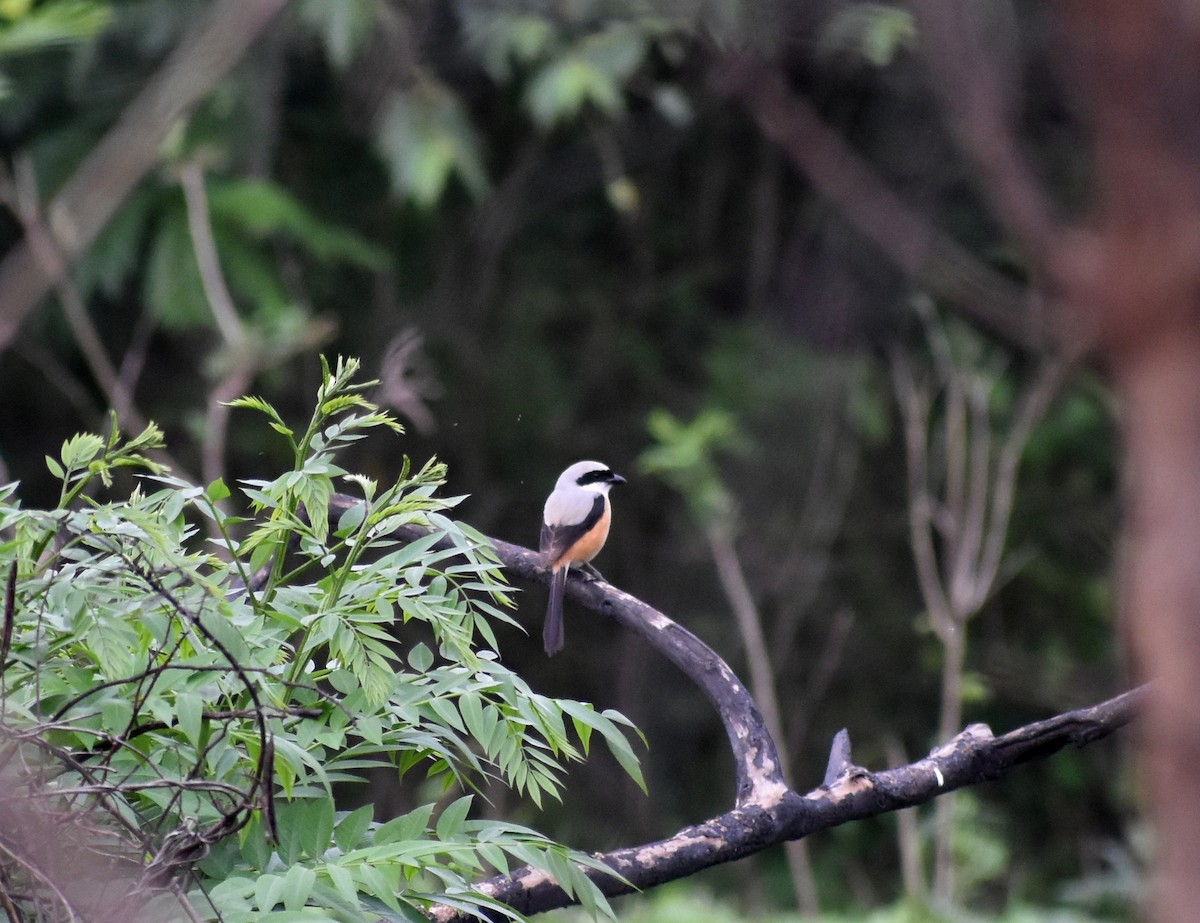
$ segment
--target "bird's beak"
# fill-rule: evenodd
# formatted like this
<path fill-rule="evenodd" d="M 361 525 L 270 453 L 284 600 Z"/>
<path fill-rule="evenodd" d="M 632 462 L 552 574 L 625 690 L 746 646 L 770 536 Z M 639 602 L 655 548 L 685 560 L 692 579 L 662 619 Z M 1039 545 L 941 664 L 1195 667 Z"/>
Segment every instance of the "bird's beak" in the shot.
<path fill-rule="evenodd" d="M 626 483 L 626 479 L 622 476 L 613 472 L 609 478 L 609 482 L 614 485 Z"/>

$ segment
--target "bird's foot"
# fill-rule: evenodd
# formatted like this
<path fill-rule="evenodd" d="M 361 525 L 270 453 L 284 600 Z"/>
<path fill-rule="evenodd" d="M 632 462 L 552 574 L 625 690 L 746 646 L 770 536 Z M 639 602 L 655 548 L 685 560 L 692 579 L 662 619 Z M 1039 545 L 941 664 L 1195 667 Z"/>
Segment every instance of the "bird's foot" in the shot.
<path fill-rule="evenodd" d="M 601 573 L 591 563 L 585 563 L 580 566 L 580 572 L 588 582 L 594 582 L 598 581 L 607 582 Z"/>

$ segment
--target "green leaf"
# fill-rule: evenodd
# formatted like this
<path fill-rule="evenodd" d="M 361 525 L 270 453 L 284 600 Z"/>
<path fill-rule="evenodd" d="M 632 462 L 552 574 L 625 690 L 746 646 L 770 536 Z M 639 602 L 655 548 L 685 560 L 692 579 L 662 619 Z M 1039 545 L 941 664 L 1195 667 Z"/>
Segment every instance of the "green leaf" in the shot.
<path fill-rule="evenodd" d="M 408 813 L 383 824 L 377 829 L 374 838 L 374 844 L 378 846 L 422 838 L 426 833 L 428 824 L 433 812 L 435 805 L 431 803 L 416 808 Z"/>
<path fill-rule="evenodd" d="M 356 504 L 348 508 L 338 519 L 335 533 L 340 537 L 348 536 L 358 529 L 364 520 L 367 512 L 367 505 L 365 502 Z"/>
<path fill-rule="evenodd" d="M 0 28 L 0 55 L 11 55 L 29 52 L 53 46 L 80 42 L 94 37 L 105 27 L 111 18 L 112 12 L 108 5 L 91 0 L 58 0 L 53 3 L 40 4 L 18 18 Z"/>
<path fill-rule="evenodd" d="M 319 34 L 323 42 L 328 57 L 337 69 L 344 70 L 349 67 L 376 24 L 379 12 L 379 0 L 301 0 L 297 11 L 300 21 Z"/>
<path fill-rule="evenodd" d="M 175 698 L 176 711 L 180 729 L 190 744 L 197 747 L 200 743 L 203 715 L 202 717 L 203 703 L 199 696 L 189 692 L 178 692 Z"/>
<path fill-rule="evenodd" d="M 254 890 L 254 902 L 260 911 L 268 911 L 272 909 L 282 900 L 285 889 L 285 881 L 283 877 L 276 875 L 261 875 L 256 882 Z"/>
<path fill-rule="evenodd" d="M 463 10 L 464 29 L 468 43 L 479 57 L 490 76 L 498 82 L 507 82 L 511 76 L 511 64 L 525 65 L 539 59 L 549 47 L 554 36 L 554 30 L 550 20 L 534 13 L 467 7 Z"/>
<path fill-rule="evenodd" d="M 99 436 L 89 433 L 80 433 L 65 441 L 60 451 L 60 458 L 65 468 L 69 470 L 76 470 L 84 468 L 99 456 L 104 449 L 104 442 Z"/>
<path fill-rule="evenodd" d="M 299 777 L 310 772 L 312 780 L 328 790 L 329 780 L 322 763 L 312 754 L 300 747 L 288 736 L 276 735 L 275 740 L 275 749 L 277 764 L 281 764 L 282 770 L 289 770 Z"/>
<path fill-rule="evenodd" d="M 884 67 L 891 63 L 901 51 L 913 48 L 918 36 L 917 27 L 911 11 L 890 3 L 862 2 L 841 7 L 831 18 L 824 30 L 819 43 L 820 51 L 825 54 L 856 54 L 876 67 Z"/>
<path fill-rule="evenodd" d="M 253 869 L 260 870 L 265 869 L 272 856 L 272 850 L 263 829 L 260 815 L 256 813 L 244 829 L 241 836 L 240 852 L 243 858 Z"/>
<path fill-rule="evenodd" d="M 359 898 L 353 876 L 349 870 L 339 865 L 332 864 L 324 866 L 324 871 L 328 875 L 338 894 L 349 904 L 357 905 Z"/>
<path fill-rule="evenodd" d="M 610 751 L 625 771 L 645 793 L 646 789 L 639 762 L 626 737 L 607 714 L 596 713 L 590 705 L 568 700 L 557 700 L 560 706 L 573 720 L 601 733 Z"/>
<path fill-rule="evenodd" d="M 293 305 L 293 300 L 280 274 L 278 257 L 269 251 L 265 243 L 226 222 L 214 226 L 213 235 L 220 258 L 222 273 L 229 290 L 238 304 L 244 304 L 255 325 L 255 335 L 259 337 L 264 348 L 281 349 L 283 344 L 303 326 L 303 312 Z"/>
<path fill-rule="evenodd" d="M 86 299 L 98 291 L 111 298 L 118 297 L 121 289 L 141 266 L 145 239 L 151 227 L 161 196 L 156 189 L 140 188 L 132 193 L 81 258 L 76 273 L 77 285 Z"/>
<path fill-rule="evenodd" d="M 612 98 L 616 91 L 610 81 L 585 62 L 575 57 L 563 57 L 546 66 L 531 81 L 525 93 L 525 104 L 534 120 L 540 127 L 547 128 L 574 117 L 588 100 L 594 97 Z M 608 82 L 607 89 L 601 90 L 599 86 Z"/>
<path fill-rule="evenodd" d="M 473 195 L 480 196 L 487 191 L 489 184 L 483 163 L 482 143 L 457 98 L 445 88 L 427 83 L 413 90 L 395 95 L 385 110 L 375 142 L 389 169 L 393 191 L 423 207 L 430 207 L 440 199 L 451 176 L 456 175 Z"/>
<path fill-rule="evenodd" d="M 648 37 L 643 28 L 627 22 L 615 21 L 606 25 L 599 31 L 584 38 L 577 46 L 577 52 L 580 58 L 611 79 L 614 84 L 622 84 L 632 76 L 644 60 L 648 49 Z"/>
<path fill-rule="evenodd" d="M 467 815 L 473 803 L 473 795 L 466 795 L 449 804 L 442 812 L 437 822 L 435 833 L 440 840 L 447 841 L 458 835 L 461 831 Z"/>
<path fill-rule="evenodd" d="M 258 879 L 234 875 L 214 885 L 210 894 L 218 906 L 226 906 L 228 902 L 237 901 L 242 909 L 250 909 L 247 900 L 253 893 Z"/>
<path fill-rule="evenodd" d="M 301 861 L 304 854 L 304 845 L 305 801 L 276 801 L 276 822 L 278 834 L 276 846 L 279 859 L 286 865 Z M 284 790 L 297 795 L 296 787 L 284 785 Z"/>
<path fill-rule="evenodd" d="M 209 205 L 214 218 L 258 237 L 279 233 L 291 239 L 315 257 L 326 262 L 345 262 L 368 269 L 379 269 L 387 263 L 387 252 L 360 235 L 322 220 L 279 185 L 266 180 L 241 178 L 214 183 L 209 195 Z"/>
<path fill-rule="evenodd" d="M 348 852 L 358 847 L 362 842 L 373 821 L 374 806 L 368 803 L 348 813 L 339 820 L 334 829 L 334 837 L 337 847 L 344 852 Z"/>
<path fill-rule="evenodd" d="M 105 728 L 116 735 L 124 735 L 129 726 L 133 713 L 133 704 L 124 699 L 114 698 L 108 698 L 100 703 L 101 717 Z"/>
<path fill-rule="evenodd" d="M 293 865 L 283 878 L 283 891 L 282 898 L 286 909 L 293 912 L 298 910 L 306 904 L 312 892 L 313 887 L 316 881 L 316 874 L 312 869 L 299 865 Z"/>
<path fill-rule="evenodd" d="M 177 202 L 164 211 L 150 246 L 143 282 L 143 299 L 168 330 L 181 331 L 205 327 L 212 323 L 211 307 L 205 295 L 182 202 Z"/>
<path fill-rule="evenodd" d="M 302 848 L 305 854 L 311 859 L 321 859 L 333 843 L 334 819 L 334 804 L 331 797 L 324 796 L 307 799 L 300 803 L 301 810 L 298 817 Z"/>
<path fill-rule="evenodd" d="M 648 47 L 647 38 L 642 30 L 629 24 L 617 22 L 581 39 L 568 51 L 542 68 L 531 81 L 526 92 L 525 103 L 535 122 L 542 127 L 548 127 L 576 116 L 585 104 L 590 103 L 607 115 L 616 115 L 623 110 L 623 87 L 643 61 Z"/>
<path fill-rule="evenodd" d="M 422 642 L 418 642 L 410 651 L 408 657 L 408 663 L 417 673 L 425 673 L 433 665 L 434 657 L 428 646 Z"/>
<path fill-rule="evenodd" d="M 558 884 L 569 896 L 574 897 L 576 892 L 576 880 L 573 867 L 568 860 L 556 850 L 548 850 L 544 855 L 545 865 Z"/>

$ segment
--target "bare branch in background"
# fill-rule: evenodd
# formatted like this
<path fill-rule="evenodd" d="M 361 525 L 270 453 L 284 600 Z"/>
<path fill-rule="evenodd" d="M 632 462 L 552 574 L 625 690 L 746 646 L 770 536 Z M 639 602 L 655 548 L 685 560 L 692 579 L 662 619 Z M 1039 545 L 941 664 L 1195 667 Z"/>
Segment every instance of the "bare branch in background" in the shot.
<path fill-rule="evenodd" d="M 776 671 L 785 669 L 782 658 L 795 648 L 796 639 L 804 619 L 823 586 L 833 560 L 834 545 L 840 534 L 857 473 L 860 451 L 859 438 L 845 417 L 849 399 L 848 377 L 839 371 L 822 391 L 816 435 L 811 454 L 812 461 L 798 517 L 785 541 L 775 573 L 766 575 L 765 592 L 783 597 L 774 614 L 770 642 Z M 810 684 L 810 693 L 817 688 Z"/>
<path fill-rule="evenodd" d="M 816 186 L 862 234 L 877 244 L 885 256 L 929 291 L 1005 342 L 1026 350 L 1041 352 L 1049 342 L 1051 331 L 1032 300 L 1014 282 L 977 260 L 967 249 L 943 234 L 910 207 L 821 118 L 812 105 L 789 88 L 780 70 L 748 56 L 727 56 L 716 61 L 715 71 L 722 86 L 754 117 L 761 132 L 781 147 L 796 167 Z"/>
<path fill-rule="evenodd" d="M 69 263 L 85 251 L 131 191 L 157 162 L 163 141 L 179 119 L 186 116 L 238 62 L 269 22 L 287 5 L 286 0 L 220 0 L 212 5 L 70 178 L 46 208 L 47 224 L 64 262 L 59 273 L 48 272 L 27 240 L 19 244 L 0 262 L 0 349 L 10 344 L 24 318 L 55 283 Z"/>
<path fill-rule="evenodd" d="M 54 282 L 54 289 L 72 334 L 97 385 L 108 401 L 123 428 L 135 432 L 144 431 L 149 422 L 134 402 L 134 387 L 137 376 L 122 375 L 111 360 L 106 347 L 81 295 L 71 278 L 67 262 L 45 223 L 32 162 L 28 155 L 18 155 L 14 160 L 13 175 L 0 174 L 0 200 L 5 201 L 21 223 L 26 241 L 39 265 Z M 154 453 L 160 461 L 185 477 L 187 471 L 164 449 Z M 76 402 L 81 408 L 89 403 L 81 392 Z M 69 390 L 72 384 L 69 378 L 55 384 Z"/>
<path fill-rule="evenodd" d="M 754 698 L 762 712 L 768 733 L 782 744 L 778 756 L 781 777 L 785 780 L 793 779 L 784 737 L 774 673 L 763 629 L 761 616 L 746 578 L 729 529 L 722 523 L 713 522 L 706 530 L 706 536 L 721 587 L 735 616 L 746 654 Z M 794 890 L 800 910 L 807 915 L 817 915 L 820 911 L 819 897 L 806 845 L 800 840 L 784 844 Z"/>
<path fill-rule="evenodd" d="M 1016 487 L 1018 464 L 1031 432 L 1063 382 L 1068 365 L 1057 357 L 1042 359 L 1032 380 L 1019 393 L 1011 419 L 1003 429 L 992 417 L 989 401 L 1003 370 L 996 357 L 958 355 L 931 306 L 922 299 L 918 303 L 931 356 L 932 379 L 916 371 L 912 358 L 897 349 L 892 358 L 893 381 L 904 424 L 908 477 L 910 539 L 921 592 L 933 630 L 943 649 L 941 704 L 938 740 L 946 740 L 960 728 L 968 626 L 994 592 L 999 578 Z M 953 798 L 937 802 L 933 895 L 942 907 L 950 907 L 954 896 Z"/>
<path fill-rule="evenodd" d="M 1015 35 L 1007 35 L 1008 42 L 981 41 L 978 19 L 986 14 L 998 19 L 1006 14 L 1002 4 L 983 7 L 966 3 L 915 0 L 920 35 L 933 78 L 933 86 L 944 103 L 950 123 L 968 154 L 972 157 L 1002 218 L 1023 245 L 1030 261 L 1039 265 L 1054 252 L 1054 243 L 1062 233 L 1051 213 L 1051 205 L 1019 144 L 1016 127 L 1018 110 Z M 1008 53 L 1009 78 L 997 58 L 998 46 Z M 1010 32 L 1016 24 L 1006 23 Z"/>
<path fill-rule="evenodd" d="M 32 161 L 28 155 L 18 155 L 14 160 L 12 182 L 5 178 L 4 186 L 12 192 L 5 196 L 21 223 L 27 241 L 39 263 L 48 275 L 56 279 L 55 290 L 69 327 L 96 382 L 120 418 L 132 431 L 145 430 L 147 421 L 134 405 L 131 392 L 126 388 L 108 354 L 107 350 L 80 294 L 70 277 L 67 263 L 45 223 Z"/>
<path fill-rule="evenodd" d="M 235 350 L 245 345 L 246 331 L 224 278 L 212 230 L 203 170 L 199 163 L 193 159 L 184 164 L 179 171 L 179 181 L 184 194 L 189 231 L 204 293 L 208 301 L 217 327 L 227 347 Z"/>
<path fill-rule="evenodd" d="M 213 232 L 202 167 L 194 160 L 182 165 L 180 179 L 186 203 L 189 230 L 204 292 L 225 345 L 220 376 L 208 395 L 202 444 L 202 476 L 205 483 L 211 483 L 225 475 L 226 445 L 230 412 L 229 402 L 246 393 L 259 373 L 293 355 L 316 347 L 332 333 L 331 324 L 320 319 L 309 322 L 301 334 L 281 345 L 267 350 L 256 342 L 256 335 L 241 319 L 225 279 Z"/>

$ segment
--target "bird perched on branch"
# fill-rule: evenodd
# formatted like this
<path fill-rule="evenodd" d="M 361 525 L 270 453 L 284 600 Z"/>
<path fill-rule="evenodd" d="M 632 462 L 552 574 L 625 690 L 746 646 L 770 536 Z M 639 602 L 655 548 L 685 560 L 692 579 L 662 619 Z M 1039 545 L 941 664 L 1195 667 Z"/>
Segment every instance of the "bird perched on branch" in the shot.
<path fill-rule="evenodd" d="M 625 479 L 600 462 L 580 460 L 563 471 L 545 504 L 541 531 L 540 550 L 551 571 L 549 604 L 544 625 L 543 637 L 545 652 L 551 657 L 564 646 L 563 597 L 568 570 L 572 564 L 587 565 L 604 546 L 610 528 L 611 508 L 608 493 L 613 485 L 625 483 Z M 600 575 L 588 565 L 594 576 Z"/>

